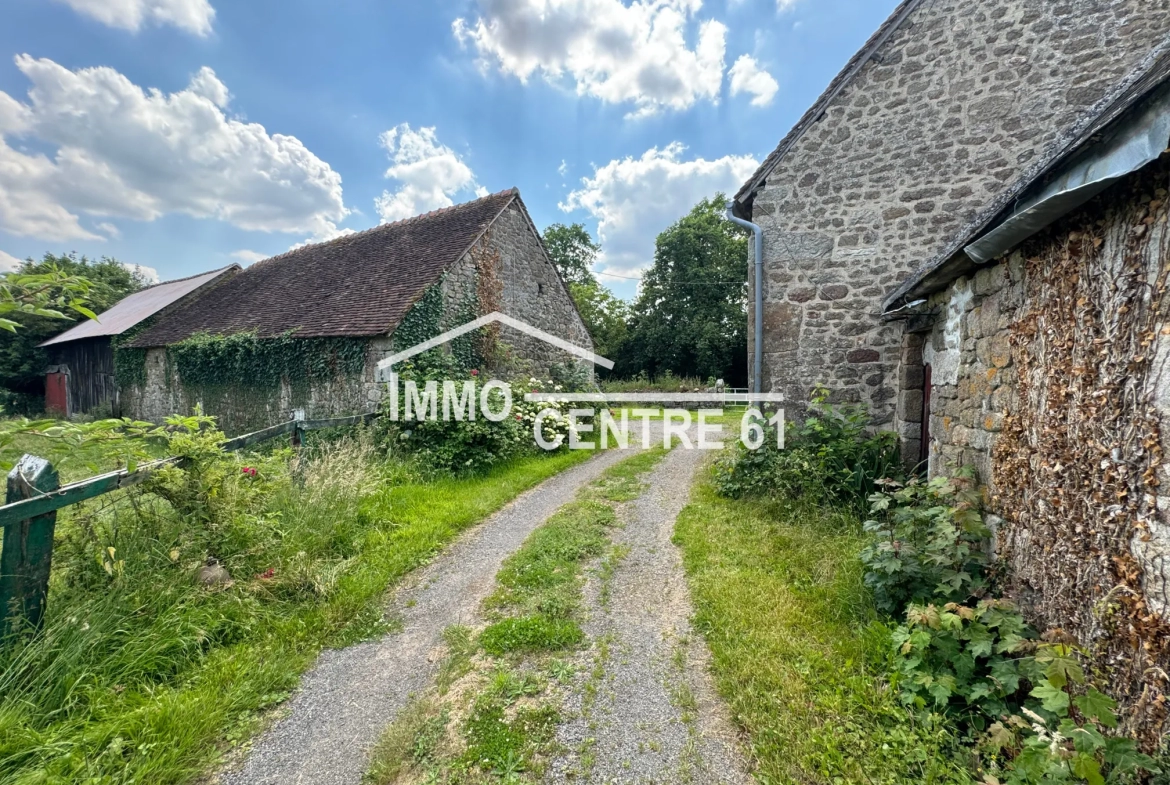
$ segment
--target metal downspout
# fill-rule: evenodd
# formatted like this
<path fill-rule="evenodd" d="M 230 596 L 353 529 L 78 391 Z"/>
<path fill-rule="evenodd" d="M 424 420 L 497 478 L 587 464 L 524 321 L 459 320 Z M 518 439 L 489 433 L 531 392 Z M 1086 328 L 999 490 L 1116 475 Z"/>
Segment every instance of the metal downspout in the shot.
<path fill-rule="evenodd" d="M 754 236 L 755 302 L 752 390 L 753 395 L 759 395 L 763 392 L 762 387 L 763 308 L 763 235 L 761 227 L 751 222 L 736 217 L 733 212 L 734 202 L 728 202 L 726 206 L 726 217 L 734 223 L 752 231 Z M 757 399 L 752 405 L 759 407 L 761 402 Z"/>

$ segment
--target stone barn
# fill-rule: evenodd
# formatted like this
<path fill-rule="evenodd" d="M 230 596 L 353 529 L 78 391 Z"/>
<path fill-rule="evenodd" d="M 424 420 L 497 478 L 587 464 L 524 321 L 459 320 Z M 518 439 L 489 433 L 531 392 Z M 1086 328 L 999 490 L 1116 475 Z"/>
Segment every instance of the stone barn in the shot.
<path fill-rule="evenodd" d="M 208 297 L 161 320 L 126 344 L 120 383 L 127 411 L 134 417 L 154 421 L 201 406 L 205 413 L 217 416 L 226 433 L 239 433 L 284 421 L 297 408 L 316 418 L 368 412 L 378 405 L 385 387 L 376 374 L 378 361 L 488 313 L 500 311 L 587 350 L 593 350 L 591 338 L 516 189 L 295 250 L 252 265 Z M 579 361 L 570 354 L 501 324 L 447 346 L 467 365 L 504 363 L 546 376 L 556 365 Z"/>
<path fill-rule="evenodd" d="M 1005 572 L 1006 589 L 1038 629 L 1060 628 L 1078 640 L 1123 708 L 1128 729 L 1154 749 L 1167 726 L 1166 694 L 1170 687 L 1170 492 L 1166 454 L 1170 412 L 1170 300 L 1170 235 L 1167 231 L 1170 127 L 1170 5 L 1132 0 L 930 0 L 907 0 L 859 52 L 735 197 L 733 212 L 760 227 L 763 245 L 763 388 L 802 402 L 816 385 L 829 387 L 835 400 L 866 403 L 879 427 L 898 430 L 908 464 L 926 460 L 932 475 L 971 465 L 978 471 Z"/>
<path fill-rule="evenodd" d="M 764 295 L 763 388 L 802 402 L 817 385 L 829 386 L 837 400 L 864 401 L 881 424 L 892 428 L 901 385 L 901 331 L 881 320 L 882 300 L 982 211 L 1030 179 L 1053 154 L 1066 148 L 1101 111 L 1132 85 L 1168 45 L 1170 5 L 1146 0 L 906 0 L 854 57 L 734 198 L 735 213 L 763 228 Z M 918 455 L 915 432 L 904 440 L 907 454 Z M 754 314 L 754 288 L 748 299 Z M 914 406 L 912 394 L 901 403 Z"/>
<path fill-rule="evenodd" d="M 1170 686 L 1170 335 L 1170 60 L 1166 58 L 1082 132 L 1081 142 L 1053 161 L 1004 206 L 994 206 L 948 241 L 941 252 L 886 299 L 885 311 L 903 333 L 903 361 L 924 378 L 923 413 L 900 424 L 908 431 L 921 427 L 932 474 L 948 473 L 956 466 L 973 466 L 983 484 L 1010 595 L 1021 603 L 1038 629 L 1060 628 L 1074 635 L 1106 668 L 1113 694 L 1128 706 L 1131 730 L 1152 744 L 1166 727 L 1165 696 Z"/>

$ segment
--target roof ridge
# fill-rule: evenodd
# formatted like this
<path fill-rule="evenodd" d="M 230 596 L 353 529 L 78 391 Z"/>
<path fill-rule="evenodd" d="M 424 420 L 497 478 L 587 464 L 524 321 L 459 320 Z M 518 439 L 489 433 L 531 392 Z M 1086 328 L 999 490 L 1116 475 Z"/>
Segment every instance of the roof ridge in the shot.
<path fill-rule="evenodd" d="M 166 285 L 187 281 L 192 279 L 217 273 L 221 273 L 234 267 L 244 269 L 237 263 L 232 263 L 223 267 L 214 269 L 180 278 L 163 281 L 143 287 L 132 294 L 143 292 Z M 132 265 L 135 267 L 142 267 L 142 265 Z"/>
<path fill-rule="evenodd" d="M 380 224 L 363 230 L 351 232 L 331 239 L 313 243 L 304 244 L 258 262 L 251 267 L 268 264 L 304 250 L 334 244 L 339 244 L 343 241 L 350 241 L 356 238 L 368 236 L 373 233 L 422 221 L 475 205 L 488 200 L 508 196 L 519 196 L 519 191 L 516 186 L 502 191 L 485 195 L 469 201 L 447 206 L 396 221 Z"/>

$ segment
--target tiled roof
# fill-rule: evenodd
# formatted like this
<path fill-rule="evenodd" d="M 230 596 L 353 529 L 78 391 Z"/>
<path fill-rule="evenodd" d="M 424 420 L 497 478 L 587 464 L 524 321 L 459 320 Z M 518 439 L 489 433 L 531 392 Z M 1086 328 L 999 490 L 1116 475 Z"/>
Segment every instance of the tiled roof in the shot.
<path fill-rule="evenodd" d="M 42 343 L 42 347 L 84 339 L 119 335 L 218 278 L 226 273 L 240 271 L 240 265 L 233 264 L 226 267 L 197 275 L 153 285 L 127 296 L 99 315 L 98 320 L 86 320 L 57 336 Z"/>
<path fill-rule="evenodd" d="M 254 331 L 260 338 L 292 333 L 299 337 L 362 337 L 388 334 L 443 272 L 466 253 L 488 227 L 520 195 L 515 188 L 469 202 L 298 249 L 258 262 L 192 305 L 166 317 L 128 345 L 139 347 L 170 345 L 200 332 L 223 335 Z"/>

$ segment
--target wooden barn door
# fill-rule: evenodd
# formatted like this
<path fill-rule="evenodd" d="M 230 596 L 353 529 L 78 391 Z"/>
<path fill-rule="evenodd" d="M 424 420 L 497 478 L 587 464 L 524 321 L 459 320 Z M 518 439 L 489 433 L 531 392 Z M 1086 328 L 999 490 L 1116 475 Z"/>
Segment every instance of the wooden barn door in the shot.
<path fill-rule="evenodd" d="M 63 372 L 55 372 L 46 374 L 46 410 L 59 416 L 66 417 L 70 416 L 68 396 L 68 375 Z"/>

